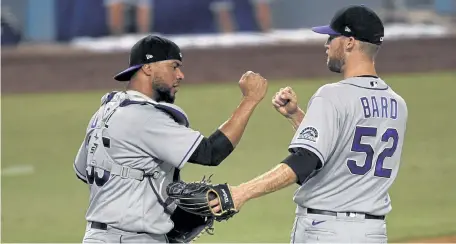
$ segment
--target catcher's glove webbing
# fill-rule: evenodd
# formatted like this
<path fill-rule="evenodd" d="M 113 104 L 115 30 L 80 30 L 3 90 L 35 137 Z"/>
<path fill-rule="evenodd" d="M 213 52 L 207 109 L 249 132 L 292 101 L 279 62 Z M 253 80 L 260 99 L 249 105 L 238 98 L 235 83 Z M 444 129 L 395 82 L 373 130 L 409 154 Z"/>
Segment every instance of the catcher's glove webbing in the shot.
<path fill-rule="evenodd" d="M 187 183 L 180 181 L 174 182 L 168 185 L 167 189 L 167 193 L 169 197 L 176 200 L 177 206 L 190 213 L 206 217 L 214 217 L 218 221 L 227 220 L 232 217 L 238 212 L 235 208 L 230 189 L 228 184 L 220 184 L 214 185 L 210 184 L 210 176 L 209 179 L 196 182 Z M 218 212 L 214 212 L 209 202 L 217 197 L 218 199 L 221 210 Z"/>
<path fill-rule="evenodd" d="M 185 211 L 178 207 L 177 207 L 171 216 L 171 220 L 172 220 L 174 224 L 174 228 L 167 234 L 168 241 L 171 243 L 189 243 L 199 238 L 202 234 L 207 233 L 213 236 L 213 229 L 214 217 L 205 217 L 193 214 Z"/>

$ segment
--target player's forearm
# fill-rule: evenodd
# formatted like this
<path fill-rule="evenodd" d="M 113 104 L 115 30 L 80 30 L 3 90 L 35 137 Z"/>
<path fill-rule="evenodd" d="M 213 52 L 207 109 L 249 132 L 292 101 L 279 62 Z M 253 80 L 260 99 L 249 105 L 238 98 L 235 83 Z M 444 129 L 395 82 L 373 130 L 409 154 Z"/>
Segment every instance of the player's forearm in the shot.
<path fill-rule="evenodd" d="M 244 194 L 244 199 L 248 200 L 266 195 L 273 192 L 277 191 L 291 185 L 297 182 L 297 177 L 295 173 L 288 165 L 282 163 L 277 166 L 271 170 L 260 176 L 246 183 L 244 183 L 239 186 Z"/>
<path fill-rule="evenodd" d="M 305 113 L 303 110 L 298 107 L 298 111 L 294 114 L 289 117 L 288 120 L 292 125 L 295 131 L 298 129 L 303 119 L 304 119 Z"/>
<path fill-rule="evenodd" d="M 258 102 L 253 100 L 243 99 L 232 115 L 230 119 L 220 126 L 219 130 L 228 138 L 234 147 L 238 144 L 244 132 L 250 118 L 253 112 L 258 104 Z"/>

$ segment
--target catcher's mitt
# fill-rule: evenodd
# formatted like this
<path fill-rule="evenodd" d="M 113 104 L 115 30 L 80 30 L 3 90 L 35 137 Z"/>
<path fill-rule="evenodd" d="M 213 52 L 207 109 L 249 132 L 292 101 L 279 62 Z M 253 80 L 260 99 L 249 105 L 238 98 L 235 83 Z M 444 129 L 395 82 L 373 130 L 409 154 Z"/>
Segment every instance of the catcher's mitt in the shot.
<path fill-rule="evenodd" d="M 167 190 L 168 196 L 176 201 L 177 206 L 190 213 L 205 217 L 213 217 L 218 221 L 227 220 L 239 212 L 235 208 L 230 189 L 228 184 L 220 184 L 214 185 L 210 184 L 210 177 L 206 181 L 204 178 L 199 182 L 192 182 L 188 183 L 180 181 L 174 182 L 168 185 Z M 218 198 L 221 210 L 215 213 L 209 203 L 212 200 Z"/>
<path fill-rule="evenodd" d="M 214 217 L 205 217 L 197 215 L 192 214 L 181 209 L 178 206 L 171 216 L 171 220 L 173 221 L 174 227 L 167 235 L 169 243 L 189 243 L 199 238 L 202 234 L 207 233 L 211 235 L 213 234 L 213 229 Z"/>

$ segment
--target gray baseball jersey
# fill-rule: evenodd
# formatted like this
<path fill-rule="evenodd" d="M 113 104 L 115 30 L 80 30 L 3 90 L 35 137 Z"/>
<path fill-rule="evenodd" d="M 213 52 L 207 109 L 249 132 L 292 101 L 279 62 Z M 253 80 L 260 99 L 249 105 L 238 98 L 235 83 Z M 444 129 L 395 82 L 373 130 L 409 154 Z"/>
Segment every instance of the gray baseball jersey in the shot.
<path fill-rule="evenodd" d="M 289 151 L 293 148 L 305 148 L 315 153 L 320 159 L 322 164 L 295 193 L 294 200 L 300 207 L 341 212 L 355 212 L 368 213 L 374 215 L 385 215 L 391 210 L 391 206 L 388 191 L 398 173 L 408 113 L 405 101 L 382 80 L 374 77 L 355 77 L 322 86 L 313 96 L 309 102 L 306 115 L 295 134 L 289 146 Z"/>
<path fill-rule="evenodd" d="M 101 106 L 92 118 L 86 131 L 86 136 L 75 159 L 74 168 L 78 177 L 88 182 L 90 190 L 90 199 L 86 217 L 87 221 L 93 221 L 100 222 L 125 231 L 165 234 L 173 228 L 173 224 L 163 205 L 159 201 L 165 202 L 167 198 L 166 187 L 172 181 L 176 169 L 182 168 L 199 144 L 203 137 L 200 132 L 188 128 L 188 122 L 185 113 L 178 107 L 172 104 L 160 103 L 161 109 L 150 104 L 156 102 L 140 93 L 131 91 L 106 95 L 101 101 L 110 100 L 106 104 Z M 151 175 L 151 182 L 143 177 L 143 173 Z M 171 212 L 176 208 L 175 204 L 167 206 Z M 124 102 L 130 101 L 131 106 Z M 154 186 L 156 194 L 150 184 Z"/>

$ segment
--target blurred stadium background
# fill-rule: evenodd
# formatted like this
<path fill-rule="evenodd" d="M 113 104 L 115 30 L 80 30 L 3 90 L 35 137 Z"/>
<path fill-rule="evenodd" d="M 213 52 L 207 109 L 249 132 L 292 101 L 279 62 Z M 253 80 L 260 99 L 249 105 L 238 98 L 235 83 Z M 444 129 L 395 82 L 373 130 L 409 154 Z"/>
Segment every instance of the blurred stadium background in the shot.
<path fill-rule="evenodd" d="M 291 85 L 299 94 L 301 106 L 305 107 L 310 96 L 324 83 L 339 81 L 339 77 L 329 72 L 325 66 L 324 37 L 310 32 L 310 26 L 327 24 L 337 9 L 348 4 L 364 4 L 376 10 L 385 22 L 385 42 L 377 61 L 379 74 L 407 101 L 410 113 L 401 171 L 391 191 L 393 210 L 387 219 L 389 236 L 391 242 L 424 241 L 456 242 L 456 194 L 455 187 L 456 157 L 453 153 L 455 132 L 447 127 L 455 127 L 456 51 L 456 0 L 450 0 L 237 0 L 162 0 L 126 1 L 84 0 L 2 0 L 1 5 L 1 85 L 2 93 L 1 214 L 1 242 L 80 242 L 84 234 L 88 191 L 73 173 L 72 162 L 82 139 L 87 122 L 106 92 L 124 87 L 112 79 L 113 75 L 128 65 L 128 50 L 138 39 L 150 32 L 166 36 L 182 46 L 186 79 L 176 101 L 190 116 L 191 126 L 207 135 L 230 115 L 240 96 L 237 86 L 238 79 L 247 70 L 258 72 L 270 80 L 269 94 L 255 113 L 237 150 L 219 168 L 208 168 L 189 165 L 184 171 L 184 180 L 198 180 L 204 175 L 214 173 L 213 181 L 237 184 L 256 176 L 272 167 L 287 155 L 286 148 L 293 135 L 290 125 L 274 111 L 268 100 L 281 87 Z M 204 236 L 196 242 L 289 242 L 295 207 L 292 201 L 294 186 L 247 204 L 238 216 L 227 223 L 216 223 L 215 236 Z"/>

